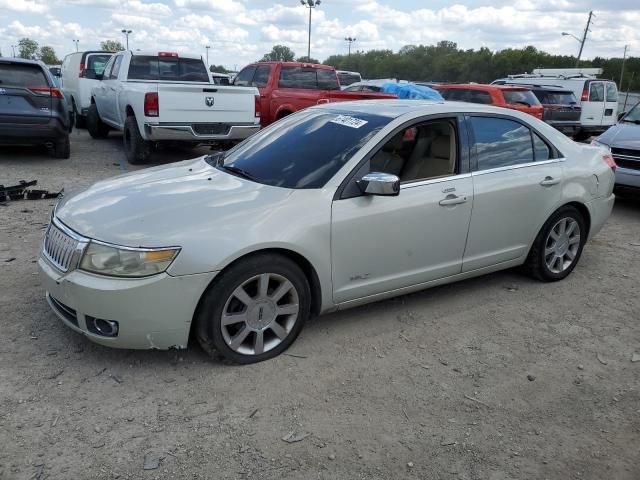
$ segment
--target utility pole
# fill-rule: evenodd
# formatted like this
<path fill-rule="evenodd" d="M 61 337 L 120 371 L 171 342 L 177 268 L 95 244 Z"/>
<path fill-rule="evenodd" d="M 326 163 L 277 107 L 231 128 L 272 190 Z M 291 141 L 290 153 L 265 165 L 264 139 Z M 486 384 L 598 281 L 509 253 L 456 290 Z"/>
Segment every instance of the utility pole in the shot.
<path fill-rule="evenodd" d="M 16 45 L 11 45 L 12 50 L 13 54 L 13 58 L 17 57 L 16 56 L 16 50 L 15 52 Z"/>
<path fill-rule="evenodd" d="M 206 60 L 207 68 L 209 68 L 209 52 L 210 46 L 208 45 L 204 48 L 206 48 Z"/>
<path fill-rule="evenodd" d="M 590 11 L 586 27 L 585 28 L 578 55 L 576 63 L 576 68 L 580 66 L 579 65 L 580 60 L 583 50 L 586 39 L 592 19 L 593 15 L 593 11 Z"/>
<path fill-rule="evenodd" d="M 620 79 L 619 86 L 619 90 L 622 90 L 623 86 L 622 86 L 624 71 L 625 64 L 627 52 L 629 45 L 625 45 L 622 63 Z"/>
<path fill-rule="evenodd" d="M 348 43 L 348 56 L 350 57 L 351 44 L 356 41 L 356 38 L 354 37 L 345 37 L 345 41 L 349 42 Z"/>

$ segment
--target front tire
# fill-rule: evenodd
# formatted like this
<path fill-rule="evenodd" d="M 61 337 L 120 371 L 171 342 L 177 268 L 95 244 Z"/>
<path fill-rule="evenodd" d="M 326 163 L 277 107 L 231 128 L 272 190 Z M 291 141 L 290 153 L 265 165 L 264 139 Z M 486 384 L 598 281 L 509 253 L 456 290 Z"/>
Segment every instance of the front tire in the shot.
<path fill-rule="evenodd" d="M 221 274 L 203 296 L 196 317 L 196 335 L 203 349 L 211 355 L 220 354 L 226 359 L 239 364 L 255 363 L 275 357 L 287 349 L 297 337 L 310 314 L 311 295 L 309 284 L 302 270 L 291 260 L 280 255 L 262 254 L 242 260 Z"/>
<path fill-rule="evenodd" d="M 579 260 L 586 240 L 587 234 L 585 219 L 579 211 L 573 206 L 564 206 L 559 209 L 549 218 L 540 231 L 534 242 L 526 262 L 525 267 L 529 274 L 538 280 L 549 282 L 561 280 L 565 278 L 573 271 Z"/>
<path fill-rule="evenodd" d="M 150 155 L 151 149 L 150 142 L 144 140 L 139 131 L 137 122 L 135 116 L 128 116 L 124 124 L 123 139 L 123 143 L 126 156 L 129 163 L 134 164 L 140 164 L 146 162 Z"/>
<path fill-rule="evenodd" d="M 102 121 L 99 115 L 96 104 L 92 103 L 89 108 L 86 122 L 86 126 L 88 131 L 92 138 L 97 139 L 103 139 L 107 137 L 110 129 L 110 127 Z"/>

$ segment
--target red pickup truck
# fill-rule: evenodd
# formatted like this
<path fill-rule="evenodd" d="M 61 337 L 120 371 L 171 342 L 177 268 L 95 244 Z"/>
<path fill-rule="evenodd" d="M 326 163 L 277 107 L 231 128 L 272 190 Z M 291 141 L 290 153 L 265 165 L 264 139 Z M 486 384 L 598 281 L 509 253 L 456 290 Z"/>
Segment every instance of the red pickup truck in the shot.
<path fill-rule="evenodd" d="M 233 84 L 237 86 L 252 86 L 257 87 L 260 93 L 260 106 L 261 126 L 264 127 L 281 118 L 296 111 L 318 104 L 367 99 L 383 99 L 396 98 L 396 95 L 389 94 L 366 92 L 351 92 L 341 91 L 337 73 L 333 67 L 324 65 L 294 62 L 261 62 L 249 65 L 242 69 L 234 79 Z"/>

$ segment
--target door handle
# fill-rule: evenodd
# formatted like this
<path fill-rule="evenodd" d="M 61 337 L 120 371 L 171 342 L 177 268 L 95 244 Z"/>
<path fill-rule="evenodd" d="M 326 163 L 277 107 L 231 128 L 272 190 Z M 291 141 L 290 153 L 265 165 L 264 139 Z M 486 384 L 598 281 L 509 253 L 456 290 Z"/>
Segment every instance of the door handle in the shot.
<path fill-rule="evenodd" d="M 461 204 L 467 202 L 467 197 L 463 197 L 457 196 L 453 194 L 449 194 L 451 195 L 448 195 L 443 199 L 439 202 L 439 205 L 444 206 L 449 206 Z"/>
<path fill-rule="evenodd" d="M 540 185 L 543 186 L 552 186 L 557 184 L 561 182 L 560 181 L 559 179 L 554 179 L 553 177 L 547 176 L 545 179 L 540 182 Z"/>

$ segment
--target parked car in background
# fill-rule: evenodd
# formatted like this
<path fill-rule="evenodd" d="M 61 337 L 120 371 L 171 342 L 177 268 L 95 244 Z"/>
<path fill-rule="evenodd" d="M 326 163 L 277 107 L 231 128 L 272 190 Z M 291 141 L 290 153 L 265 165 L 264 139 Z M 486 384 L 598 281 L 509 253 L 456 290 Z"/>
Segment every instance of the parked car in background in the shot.
<path fill-rule="evenodd" d="M 616 186 L 619 191 L 632 190 L 636 193 L 640 193 L 640 103 L 638 103 L 628 112 L 621 117 L 617 125 L 612 126 L 605 132 L 594 140 L 592 144 L 604 146 L 609 149 L 618 167 L 616 171 Z"/>
<path fill-rule="evenodd" d="M 69 158 L 70 154 L 69 132 L 72 128 L 72 120 L 67 101 L 61 90 L 57 87 L 49 70 L 43 62 L 11 58 L 0 58 L 0 145 L 46 145 L 50 150 L 52 155 L 57 158 Z"/>
<path fill-rule="evenodd" d="M 260 127 L 260 102 L 256 88 L 241 88 L 212 84 L 203 58 L 198 55 L 169 52 L 139 52 L 123 51 L 116 54 L 111 58 L 105 68 L 103 77 L 92 90 L 86 127 L 93 138 L 105 138 L 111 129 L 123 131 L 124 151 L 130 163 L 142 163 L 150 156 L 152 145 L 165 142 L 179 142 L 190 145 L 240 141 L 257 132 Z"/>
<path fill-rule="evenodd" d="M 228 74 L 219 73 L 215 72 L 210 72 L 211 82 L 212 83 L 218 85 L 223 85 L 227 86 L 231 84 L 230 79 Z"/>
<path fill-rule="evenodd" d="M 498 85 L 542 85 L 571 90 L 580 102 L 581 110 L 580 122 L 581 127 L 574 137 L 578 140 L 583 140 L 593 135 L 598 135 L 602 133 L 608 128 L 616 123 L 618 112 L 618 91 L 615 82 L 598 78 L 593 75 L 602 74 L 602 69 L 538 69 L 532 74 L 509 75 L 509 77 L 496 80 L 491 84 Z"/>
<path fill-rule="evenodd" d="M 395 98 L 394 95 L 370 92 L 353 92 L 341 91 L 336 71 L 332 66 L 295 62 L 260 62 L 249 65 L 242 69 L 234 79 L 233 85 L 240 86 L 254 86 L 260 91 L 261 111 L 261 125 L 264 127 L 296 111 L 319 104 L 366 99 L 386 99 Z"/>
<path fill-rule="evenodd" d="M 86 118 L 91 101 L 91 89 L 98 84 L 102 76 L 105 67 L 110 58 L 113 56 L 113 52 L 101 51 L 85 51 L 71 53 L 64 58 L 61 68 L 61 72 L 60 83 L 62 90 L 70 103 L 70 107 L 74 115 L 76 126 L 82 128 L 85 126 Z"/>
<path fill-rule="evenodd" d="M 543 106 L 543 120 L 566 135 L 573 136 L 579 132 L 581 125 L 580 121 L 581 113 L 581 108 L 577 100 L 572 91 L 552 86 L 544 86 L 530 85 L 531 90 Z"/>
<path fill-rule="evenodd" d="M 337 70 L 336 72 L 338 76 L 339 82 L 341 87 L 345 87 L 357 82 L 363 81 L 359 72 L 346 71 L 342 70 Z"/>
<path fill-rule="evenodd" d="M 539 119 L 543 119 L 543 108 L 538 99 L 529 88 L 514 86 L 505 86 L 478 84 L 445 84 L 441 85 L 434 85 L 432 88 L 440 93 L 445 100 L 454 101 L 458 101 L 496 106 L 521 111 L 529 114 Z"/>
<path fill-rule="evenodd" d="M 347 86 L 342 88 L 341 87 L 342 91 L 353 92 L 380 92 L 382 87 L 385 83 L 389 83 L 390 80 L 364 80 L 362 81 L 355 82 Z"/>
<path fill-rule="evenodd" d="M 65 196 L 55 208 L 38 263 L 48 304 L 67 326 L 100 344 L 113 347 L 151 349 L 186 348 L 191 332 L 208 353 L 218 353 L 237 363 L 258 362 L 275 356 L 291 346 L 309 317 L 521 265 L 535 278 L 548 283 L 566 278 L 577 265 L 586 242 L 598 232 L 610 214 L 614 202 L 612 158 L 604 148 L 575 143 L 544 122 L 517 111 L 472 104 L 395 100 L 328 104 L 302 110 L 261 131 L 232 150 L 101 181 L 74 196 Z"/>
<path fill-rule="evenodd" d="M 62 86 L 61 85 L 61 65 L 46 65 L 52 76 L 55 84 L 58 87 Z"/>

